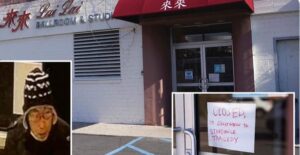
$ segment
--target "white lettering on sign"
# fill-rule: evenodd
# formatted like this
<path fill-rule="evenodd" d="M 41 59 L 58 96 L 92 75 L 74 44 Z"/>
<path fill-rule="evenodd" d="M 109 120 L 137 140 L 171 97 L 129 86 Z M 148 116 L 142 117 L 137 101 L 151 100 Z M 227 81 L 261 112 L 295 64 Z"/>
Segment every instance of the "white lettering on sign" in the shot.
<path fill-rule="evenodd" d="M 171 3 L 171 1 L 170 0 L 166 0 L 165 3 L 164 1 L 161 7 L 161 9 L 165 11 L 172 8 Z"/>
<path fill-rule="evenodd" d="M 208 102 L 207 106 L 208 120 L 208 136 L 209 146 L 239 151 L 246 152 L 254 153 L 255 131 L 255 117 L 256 107 L 255 103 L 230 103 L 212 102 Z"/>
<path fill-rule="evenodd" d="M 177 0 L 177 2 L 175 4 L 175 8 L 182 9 L 180 8 L 186 7 L 185 0 Z"/>
<path fill-rule="evenodd" d="M 168 10 L 173 9 L 171 8 L 181 9 L 185 7 L 187 7 L 185 0 L 177 0 L 174 7 L 173 6 L 171 3 L 171 0 L 165 0 L 161 6 L 161 10 L 167 11 Z"/>

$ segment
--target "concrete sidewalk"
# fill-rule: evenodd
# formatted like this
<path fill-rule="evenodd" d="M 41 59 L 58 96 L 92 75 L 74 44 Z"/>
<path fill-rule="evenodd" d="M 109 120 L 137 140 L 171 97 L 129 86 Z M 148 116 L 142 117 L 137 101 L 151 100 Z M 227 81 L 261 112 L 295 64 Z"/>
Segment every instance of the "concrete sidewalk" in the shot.
<path fill-rule="evenodd" d="M 171 128 L 165 127 L 156 126 L 136 125 L 115 124 L 110 124 L 98 123 L 100 124 L 95 124 L 73 130 L 74 135 L 75 134 L 81 134 L 111 136 L 119 136 L 138 137 L 142 137 L 161 138 L 171 138 Z"/>
<path fill-rule="evenodd" d="M 171 155 L 171 128 L 151 126 L 139 125 L 110 124 L 98 123 L 100 124 L 86 124 L 75 124 L 76 129 L 73 130 L 73 155 L 83 155 L 81 154 L 90 155 Z"/>

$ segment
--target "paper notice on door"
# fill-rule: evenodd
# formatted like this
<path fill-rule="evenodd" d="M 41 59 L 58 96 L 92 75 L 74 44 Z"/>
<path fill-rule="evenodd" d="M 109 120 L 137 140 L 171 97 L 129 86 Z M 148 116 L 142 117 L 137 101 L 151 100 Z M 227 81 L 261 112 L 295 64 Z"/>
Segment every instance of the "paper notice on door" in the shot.
<path fill-rule="evenodd" d="M 214 64 L 214 73 L 225 73 L 225 64 Z"/>
<path fill-rule="evenodd" d="M 220 74 L 218 74 L 210 73 L 209 76 L 209 82 L 220 82 Z"/>
<path fill-rule="evenodd" d="M 193 80 L 193 70 L 185 70 L 185 80 Z"/>
<path fill-rule="evenodd" d="M 208 136 L 209 146 L 213 147 L 217 147 L 232 150 L 254 153 L 255 131 L 255 123 L 256 107 L 255 103 L 232 103 L 212 102 L 208 102 L 207 106 L 208 120 L 207 119 L 208 127 Z"/>

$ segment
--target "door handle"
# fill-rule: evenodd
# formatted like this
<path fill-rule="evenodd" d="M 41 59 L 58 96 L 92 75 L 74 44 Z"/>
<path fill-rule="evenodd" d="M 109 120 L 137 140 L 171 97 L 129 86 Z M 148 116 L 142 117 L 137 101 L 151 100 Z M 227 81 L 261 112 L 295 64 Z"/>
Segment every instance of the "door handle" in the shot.
<path fill-rule="evenodd" d="M 202 79 L 200 77 L 198 80 L 199 89 L 201 90 L 202 88 Z"/>
<path fill-rule="evenodd" d="M 197 146 L 196 142 L 197 144 L 195 135 L 192 130 L 193 129 L 185 129 L 184 132 L 187 136 L 188 135 L 191 139 L 191 143 L 192 149 L 191 147 L 192 152 L 191 155 L 197 155 L 197 153 L 196 144 Z"/>
<path fill-rule="evenodd" d="M 180 127 L 174 127 L 173 130 L 173 132 L 181 132 L 182 130 L 182 128 Z"/>

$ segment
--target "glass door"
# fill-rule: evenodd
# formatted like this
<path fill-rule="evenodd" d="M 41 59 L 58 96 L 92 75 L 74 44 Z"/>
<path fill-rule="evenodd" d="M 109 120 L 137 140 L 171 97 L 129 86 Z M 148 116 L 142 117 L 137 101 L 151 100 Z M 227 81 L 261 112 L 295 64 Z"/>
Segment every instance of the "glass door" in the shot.
<path fill-rule="evenodd" d="M 179 44 L 175 45 L 173 62 L 173 72 L 175 72 L 173 80 L 175 80 L 175 91 L 184 92 L 202 92 L 211 91 L 215 92 L 219 91 L 223 92 L 230 91 L 234 91 L 234 80 L 233 69 L 232 46 L 231 42 L 227 43 L 217 43 L 213 42 L 207 43 L 201 42 L 190 44 L 191 43 L 183 44 Z"/>
<path fill-rule="evenodd" d="M 217 44 L 215 45 L 204 45 L 205 51 L 205 74 L 203 78 L 205 79 L 206 86 L 205 87 L 207 91 L 212 92 L 230 92 L 234 91 L 234 84 L 233 63 L 232 47 L 231 44 Z"/>
<path fill-rule="evenodd" d="M 201 65 L 201 56 L 200 51 L 201 53 L 201 48 L 199 47 L 197 48 L 181 48 L 175 49 L 176 61 L 176 81 L 177 91 L 194 91 L 192 92 L 202 91 L 201 79 L 202 75 L 201 70 L 202 72 Z"/>

